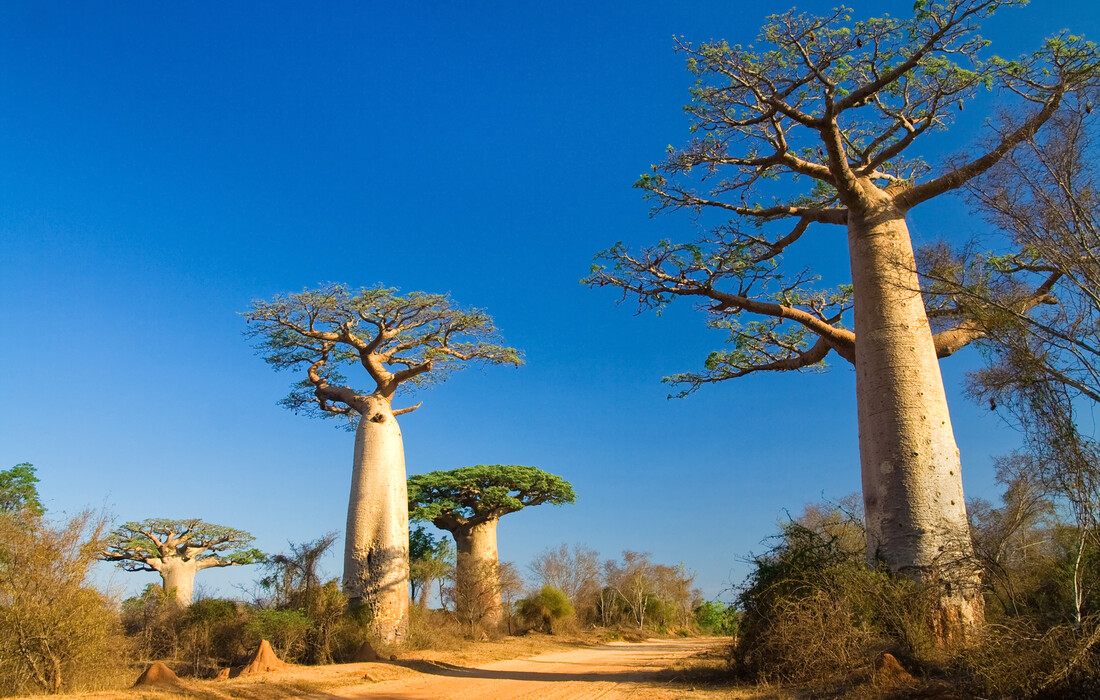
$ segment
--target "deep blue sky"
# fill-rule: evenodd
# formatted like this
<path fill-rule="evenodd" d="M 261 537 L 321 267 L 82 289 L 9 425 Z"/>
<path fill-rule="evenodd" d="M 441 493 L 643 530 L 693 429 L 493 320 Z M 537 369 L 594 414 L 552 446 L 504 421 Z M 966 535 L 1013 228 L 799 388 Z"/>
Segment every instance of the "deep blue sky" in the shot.
<path fill-rule="evenodd" d="M 692 81 L 672 47 L 672 34 L 750 44 L 767 14 L 787 7 L 768 3 L 368 3 L 0 4 L 0 365 L 0 469 L 27 460 L 38 466 L 43 499 L 54 514 L 106 507 L 118 521 L 193 516 L 250 530 L 268 552 L 344 527 L 353 436 L 328 423 L 300 418 L 277 406 L 292 377 L 271 372 L 241 336 L 249 301 L 330 281 L 449 293 L 460 303 L 488 308 L 508 341 L 526 352 L 526 367 L 470 370 L 423 394 L 424 408 L 401 419 L 410 473 L 492 462 L 536 465 L 572 480 L 579 497 L 575 506 L 537 508 L 505 518 L 500 533 L 501 557 L 522 565 L 545 547 L 580 541 L 611 557 L 624 549 L 650 551 L 660 563 L 685 563 L 709 596 L 744 577 L 743 555 L 756 549 L 781 517 L 822 496 L 836 499 L 859 488 L 852 371 L 837 362 L 827 374 L 752 377 L 669 402 L 661 376 L 698 367 L 719 340 L 687 306 L 637 318 L 608 291 L 579 286 L 595 252 L 621 239 L 636 244 L 695 235 L 690 216 L 650 216 L 632 181 L 689 134 L 681 109 Z M 944 363 L 968 495 L 996 498 L 989 457 L 1012 448 L 1017 437 L 958 390 L 974 355 L 965 353 Z M 1062 27 L 1100 37 L 1100 14 L 1094 4 L 1042 1 L 1021 10 L 1005 10 L 985 28 L 997 51 L 1013 57 Z M 917 238 L 966 237 L 983 229 L 954 203 L 916 211 L 911 222 Z M 977 135 L 988 97 L 953 134 L 932 144 L 933 160 Z M 806 251 L 831 273 L 846 259 L 840 238 L 821 233 Z M 208 590 L 229 594 L 255 572 L 216 570 L 199 578 Z M 856 15 L 908 13 L 912 2 L 854 2 Z M 102 578 L 133 591 L 156 577 L 103 570 Z M 805 10 L 825 10 L 834 3 L 801 3 Z"/>

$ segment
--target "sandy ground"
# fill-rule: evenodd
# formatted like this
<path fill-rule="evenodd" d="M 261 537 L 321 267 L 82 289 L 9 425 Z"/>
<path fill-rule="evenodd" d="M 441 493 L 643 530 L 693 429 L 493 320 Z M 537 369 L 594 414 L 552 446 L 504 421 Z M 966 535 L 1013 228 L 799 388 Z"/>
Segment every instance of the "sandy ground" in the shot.
<path fill-rule="evenodd" d="M 419 651 L 403 653 L 401 660 L 319 666 L 286 666 L 278 670 L 222 681 L 185 678 L 179 686 L 154 686 L 50 696 L 59 700 L 101 700 L 111 698 L 127 700 L 282 700 L 415 699 L 448 700 L 563 700 L 634 698 L 710 700 L 718 698 L 790 698 L 729 685 L 727 661 L 729 638 L 676 638 L 594 645 L 575 640 L 533 634 L 496 641 L 472 642 L 450 651 Z"/>
<path fill-rule="evenodd" d="M 478 700 L 486 698 L 497 700 L 574 700 L 661 697 L 676 697 L 668 694 L 666 672 L 678 662 L 710 652 L 717 652 L 724 640 L 704 639 L 664 639 L 637 643 L 615 642 L 602 646 L 543 654 L 535 657 L 466 666 L 429 661 L 409 662 L 411 666 L 425 675 L 421 678 L 378 682 L 368 691 L 352 696 L 358 698 L 398 700 Z"/>

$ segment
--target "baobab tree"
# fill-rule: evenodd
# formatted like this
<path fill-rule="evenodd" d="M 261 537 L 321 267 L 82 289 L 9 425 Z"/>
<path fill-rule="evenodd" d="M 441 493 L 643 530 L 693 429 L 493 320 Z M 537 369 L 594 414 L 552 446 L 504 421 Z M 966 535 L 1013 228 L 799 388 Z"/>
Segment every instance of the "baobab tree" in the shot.
<path fill-rule="evenodd" d="M 412 519 L 431 522 L 438 528 L 449 531 L 455 539 L 457 558 L 455 573 L 456 607 L 470 622 L 483 621 L 494 626 L 502 624 L 503 616 L 498 569 L 497 526 L 502 516 L 528 507 L 547 503 L 558 505 L 575 502 L 575 494 L 569 482 L 534 467 L 510 465 L 479 465 L 447 471 L 437 471 L 410 477 L 408 481 L 408 507 Z"/>
<path fill-rule="evenodd" d="M 702 371 L 670 376 L 687 394 L 703 385 L 759 372 L 813 369 L 834 354 L 854 365 L 868 556 L 905 575 L 939 586 L 939 604 L 931 624 L 943 642 L 983 621 L 983 605 L 967 527 L 958 455 L 938 362 L 984 335 L 985 327 L 964 315 L 943 314 L 943 326 L 933 335 L 921 290 L 906 215 L 912 208 L 960 188 L 985 172 L 1050 120 L 1067 97 L 1097 82 L 1097 47 L 1068 34 L 1048 40 L 1036 54 L 1013 61 L 982 57 L 987 43 L 977 33 L 977 22 L 1001 6 L 1023 3 L 988 0 L 918 1 L 911 19 L 884 17 L 854 22 L 843 7 L 821 17 L 791 12 L 770 18 L 754 47 L 677 42 L 697 80 L 688 111 L 696 137 L 635 183 L 660 210 L 681 210 L 733 218 L 714 226 L 693 244 L 662 243 L 635 253 L 620 243 L 598 255 L 588 284 L 618 288 L 645 308 L 659 308 L 681 295 L 699 300 L 711 326 L 728 331 L 730 347 L 710 354 Z M 914 145 L 951 123 L 954 115 L 984 86 L 1015 100 L 1020 120 L 997 131 L 981 150 L 934 167 L 914 155 Z M 851 281 L 827 290 L 807 271 L 783 271 L 782 254 L 811 238 L 813 225 L 845 227 Z M 1041 284 L 1020 297 L 1015 309 L 1022 313 L 1045 301 L 1050 289 Z M 820 245 L 842 245 L 843 238 L 817 238 Z"/>
<path fill-rule="evenodd" d="M 182 606 L 192 603 L 195 576 L 199 571 L 210 568 L 253 564 L 263 560 L 263 553 L 249 546 L 254 539 L 249 532 L 208 523 L 198 519 L 173 520 L 156 518 L 137 522 L 129 522 L 110 532 L 99 559 L 117 562 L 126 571 L 154 571 L 160 574 L 165 592 L 172 595 Z"/>
<path fill-rule="evenodd" d="M 368 605 L 375 633 L 385 641 L 402 640 L 408 628 L 409 538 L 405 461 L 401 432 L 395 417 L 415 410 L 420 404 L 395 409 L 392 404 L 399 389 L 406 390 L 443 379 L 449 372 L 473 362 L 521 365 L 519 351 L 501 344 L 491 319 L 483 310 L 458 308 L 447 295 L 414 292 L 401 296 L 395 289 L 381 287 L 355 289 L 332 284 L 255 303 L 245 315 L 259 351 L 276 370 L 295 370 L 305 375 L 282 403 L 289 408 L 314 416 L 343 418 L 346 426 L 356 432 L 345 544 L 343 586 L 353 605 Z M 340 371 L 351 365 L 363 370 L 374 387 L 354 389 Z"/>

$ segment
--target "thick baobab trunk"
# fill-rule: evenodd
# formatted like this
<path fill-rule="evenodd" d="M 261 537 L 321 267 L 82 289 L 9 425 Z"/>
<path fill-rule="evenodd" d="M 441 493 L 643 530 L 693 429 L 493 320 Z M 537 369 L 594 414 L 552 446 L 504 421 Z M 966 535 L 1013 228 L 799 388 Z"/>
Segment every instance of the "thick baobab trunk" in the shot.
<path fill-rule="evenodd" d="M 198 559 L 185 560 L 179 557 L 173 556 L 160 560 L 158 571 L 161 575 L 164 591 L 172 595 L 178 603 L 184 606 L 189 606 L 193 601 L 194 580 L 197 572 L 200 568 Z"/>
<path fill-rule="evenodd" d="M 862 217 L 850 212 L 848 233 L 855 299 L 855 353 L 860 451 L 869 559 L 884 562 L 896 572 L 940 587 L 939 603 L 931 621 L 934 633 L 944 643 L 956 642 L 985 617 L 978 570 L 973 557 L 962 487 L 959 455 L 952 429 L 938 361 L 918 283 L 912 245 L 904 214 L 886 201 Z"/>
<path fill-rule="evenodd" d="M 387 401 L 372 396 L 367 403 L 356 433 L 352 481 L 348 512 L 344 564 L 344 588 L 353 605 L 365 605 L 370 609 L 373 631 L 385 642 L 402 641 L 407 633 L 409 604 L 408 521 L 408 506 L 403 445 L 400 429 Z"/>
<path fill-rule="evenodd" d="M 503 623 L 503 611 L 499 580 L 497 540 L 497 529 L 498 519 L 494 518 L 477 524 L 455 528 L 452 532 L 456 543 L 457 557 L 455 573 L 456 583 L 456 605 L 461 615 L 472 621 L 480 620 L 496 628 Z"/>

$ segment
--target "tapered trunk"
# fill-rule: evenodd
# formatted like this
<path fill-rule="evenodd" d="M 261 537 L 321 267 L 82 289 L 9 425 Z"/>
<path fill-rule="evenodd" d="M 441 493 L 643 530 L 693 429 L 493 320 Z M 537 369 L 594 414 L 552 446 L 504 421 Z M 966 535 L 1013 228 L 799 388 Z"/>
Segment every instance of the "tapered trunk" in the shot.
<path fill-rule="evenodd" d="M 371 612 L 372 630 L 384 642 L 402 641 L 407 633 L 409 608 L 408 509 L 405 467 L 401 432 L 387 400 L 370 396 L 356 432 L 352 481 L 348 512 L 344 564 L 344 588 L 352 605 L 366 605 Z"/>
<path fill-rule="evenodd" d="M 496 628 L 503 623 L 503 610 L 499 582 L 497 536 L 498 519 L 494 518 L 474 525 L 456 527 L 452 532 L 456 543 L 457 557 L 455 574 L 456 582 L 456 608 L 462 616 L 473 622 L 477 620 Z"/>
<path fill-rule="evenodd" d="M 163 587 L 165 592 L 173 596 L 178 603 L 184 606 L 189 606 L 192 602 L 195 576 L 200 567 L 197 559 L 185 560 L 177 556 L 170 556 L 161 560 L 159 564 L 159 572 L 162 578 Z"/>
<path fill-rule="evenodd" d="M 902 213 L 887 200 L 861 216 L 850 212 L 848 232 L 855 301 L 855 357 L 860 451 L 869 559 L 886 563 L 892 570 L 920 581 L 939 586 L 939 603 L 930 622 L 939 641 L 946 643 L 957 641 L 971 628 L 983 622 L 984 612 L 978 569 L 973 557 L 963 496 L 959 453 L 955 442 L 938 362 L 918 282 L 911 239 Z"/>

